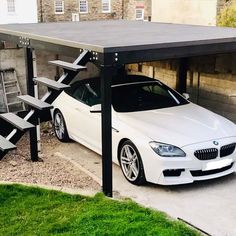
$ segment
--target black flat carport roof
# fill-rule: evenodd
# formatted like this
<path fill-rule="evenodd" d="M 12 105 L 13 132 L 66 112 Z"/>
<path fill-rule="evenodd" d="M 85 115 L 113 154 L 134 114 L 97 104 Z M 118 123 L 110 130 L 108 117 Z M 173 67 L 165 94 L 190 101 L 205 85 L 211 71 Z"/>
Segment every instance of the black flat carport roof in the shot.
<path fill-rule="evenodd" d="M 31 47 L 55 51 L 59 53 L 62 52 L 69 55 L 76 55 L 79 49 L 84 49 L 103 54 L 115 54 L 116 62 L 125 64 L 134 62 L 151 61 L 161 59 L 176 58 L 229 52 L 236 51 L 236 29 L 230 28 L 173 24 L 133 21 L 115 20 L 109 21 L 66 22 L 34 24 L 24 24 L 0 25 L 0 39 L 2 39 L 19 42 L 21 38 L 30 40 Z"/>
<path fill-rule="evenodd" d="M 89 60 L 100 66 L 101 72 L 102 123 L 102 160 L 103 170 L 102 174 L 103 186 L 103 192 L 108 196 L 112 196 L 112 130 L 111 107 L 111 83 L 112 75 L 118 72 L 121 65 L 131 63 L 153 61 L 162 59 L 183 58 L 180 64 L 179 77 L 186 80 L 181 86 L 184 87 L 186 83 L 187 65 L 185 58 L 192 56 L 206 55 L 210 54 L 225 53 L 236 51 L 236 29 L 213 27 L 173 24 L 153 23 L 149 22 L 133 21 L 116 20 L 112 21 L 67 22 L 59 23 L 26 24 L 4 25 L 0 25 L 0 40 L 2 40 L 14 42 L 26 48 L 26 58 L 28 91 L 32 91 L 34 87 L 33 78 L 33 58 L 32 49 L 38 49 L 52 51 L 56 53 L 78 57 L 75 62 L 83 60 L 80 56 L 84 54 L 89 54 Z M 30 145 L 37 151 L 37 141 Z M 36 130 L 32 136 L 36 141 Z"/>

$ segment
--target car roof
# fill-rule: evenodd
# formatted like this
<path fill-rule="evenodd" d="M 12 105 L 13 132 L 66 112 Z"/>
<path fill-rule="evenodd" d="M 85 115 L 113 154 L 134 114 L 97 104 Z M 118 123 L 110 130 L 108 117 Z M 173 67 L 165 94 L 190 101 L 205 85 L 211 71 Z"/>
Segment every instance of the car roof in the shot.
<path fill-rule="evenodd" d="M 130 83 L 135 83 L 142 82 L 140 83 L 147 82 L 154 82 L 158 81 L 158 80 L 144 76 L 138 75 L 125 75 L 124 77 L 120 78 L 113 78 L 112 83 L 112 85 L 120 85 Z M 77 81 L 71 84 L 71 87 L 76 87 L 81 84 L 93 83 L 95 82 L 99 83 L 101 82 L 101 78 L 99 77 L 95 77 L 93 78 L 85 79 Z"/>

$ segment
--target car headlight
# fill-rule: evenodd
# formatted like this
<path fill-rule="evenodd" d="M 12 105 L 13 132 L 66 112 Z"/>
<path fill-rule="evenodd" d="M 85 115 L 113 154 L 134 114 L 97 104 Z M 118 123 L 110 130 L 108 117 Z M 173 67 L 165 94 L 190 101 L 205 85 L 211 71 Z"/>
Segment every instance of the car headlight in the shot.
<path fill-rule="evenodd" d="M 177 147 L 169 144 L 161 143 L 153 141 L 149 143 L 152 149 L 159 155 L 163 157 L 185 157 L 186 155 L 184 151 Z"/>

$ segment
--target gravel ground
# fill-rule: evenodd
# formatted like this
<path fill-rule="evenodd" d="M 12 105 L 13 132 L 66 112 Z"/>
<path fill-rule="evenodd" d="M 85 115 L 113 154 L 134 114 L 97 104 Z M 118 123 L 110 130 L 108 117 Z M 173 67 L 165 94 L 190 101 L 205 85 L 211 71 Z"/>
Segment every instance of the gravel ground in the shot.
<path fill-rule="evenodd" d="M 42 154 L 40 154 L 40 160 L 37 162 L 32 162 L 30 159 L 28 134 L 24 135 L 17 145 L 17 149 L 8 153 L 0 162 L 0 181 L 4 181 L 37 184 L 41 185 L 54 186 L 64 188 L 76 189 L 80 189 L 100 191 L 101 187 L 92 178 L 68 161 L 59 157 L 58 155 L 50 154 L 46 153 L 56 153 L 56 147 L 60 144 L 58 140 L 54 137 L 53 133 L 50 128 L 44 127 L 41 132 L 42 134 Z"/>

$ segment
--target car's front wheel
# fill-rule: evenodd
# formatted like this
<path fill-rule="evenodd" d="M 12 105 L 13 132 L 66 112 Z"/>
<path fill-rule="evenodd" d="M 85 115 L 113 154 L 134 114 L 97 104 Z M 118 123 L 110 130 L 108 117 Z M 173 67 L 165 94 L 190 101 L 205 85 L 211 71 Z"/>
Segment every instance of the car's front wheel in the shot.
<path fill-rule="evenodd" d="M 56 110 L 54 114 L 54 120 L 53 125 L 54 123 L 54 129 L 56 137 L 62 142 L 66 142 L 70 141 L 70 140 L 67 129 L 66 124 L 64 118 L 62 114 L 59 110 Z"/>
<path fill-rule="evenodd" d="M 119 159 L 121 168 L 124 175 L 127 180 L 133 184 L 138 185 L 144 184 L 146 182 L 145 177 L 144 170 L 142 162 L 141 157 L 136 147 L 132 142 L 128 140 L 123 143 L 119 151 Z"/>

